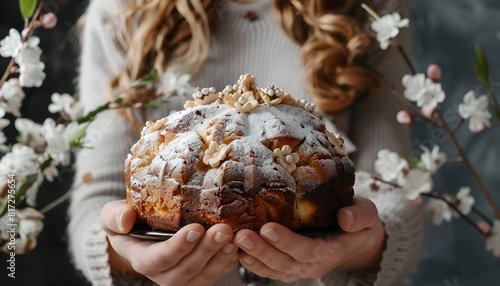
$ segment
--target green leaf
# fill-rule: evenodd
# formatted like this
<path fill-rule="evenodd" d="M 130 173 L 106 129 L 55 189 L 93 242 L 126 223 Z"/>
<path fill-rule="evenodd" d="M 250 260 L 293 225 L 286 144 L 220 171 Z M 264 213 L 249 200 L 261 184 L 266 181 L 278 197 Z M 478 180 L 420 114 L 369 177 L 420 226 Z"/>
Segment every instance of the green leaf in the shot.
<path fill-rule="evenodd" d="M 37 0 L 19 0 L 19 5 L 21 13 L 23 17 L 23 18 L 28 19 L 32 17 L 35 11 L 37 4 Z"/>
<path fill-rule="evenodd" d="M 158 73 L 156 69 L 154 67 L 147 75 L 143 76 L 140 80 L 140 82 L 150 82 L 155 81 L 158 77 Z"/>
<path fill-rule="evenodd" d="M 38 174 L 32 174 L 25 178 L 22 182 L 20 187 L 16 190 L 14 194 L 15 201 L 17 204 L 20 199 L 33 184 L 37 179 L 38 178 Z M 9 203 L 9 200 L 5 200 L 3 204 L 0 209 L 0 217 L 2 217 L 7 211 Z"/>
<path fill-rule="evenodd" d="M 481 49 L 479 45 L 476 45 L 475 48 L 476 56 L 478 61 L 474 62 L 474 68 L 475 74 L 480 84 L 486 89 L 491 92 L 492 88 L 491 80 L 491 76 L 489 66 L 487 59 Z"/>
<path fill-rule="evenodd" d="M 144 106 L 148 108 L 158 108 L 159 105 L 163 103 L 167 103 L 170 101 L 166 100 L 156 99 L 154 100 L 152 100 L 146 103 Z"/>
<path fill-rule="evenodd" d="M 160 106 L 161 101 L 157 99 L 156 100 L 152 100 L 145 104 L 144 106 L 148 108 L 158 108 L 159 104 Z"/>
<path fill-rule="evenodd" d="M 46 168 L 49 167 L 53 159 L 52 159 L 50 155 L 47 156 L 47 157 L 41 165 L 40 167 L 40 171 L 42 171 Z"/>
<path fill-rule="evenodd" d="M 78 119 L 77 122 L 79 124 L 87 122 L 91 122 L 95 117 L 97 114 L 103 111 L 108 109 L 111 102 L 108 102 L 100 106 L 94 110 L 90 112 L 85 116 L 81 118 Z M 114 103 L 119 104 L 121 104 L 123 100 L 123 99 L 120 98 L 116 100 L 115 99 Z"/>
<path fill-rule="evenodd" d="M 70 141 L 70 146 L 73 147 L 83 147 L 83 143 L 82 140 L 86 135 L 86 130 L 90 124 L 90 121 L 89 123 L 74 134 L 72 136 L 69 141 Z"/>
<path fill-rule="evenodd" d="M 425 168 L 420 158 L 416 157 L 412 157 L 414 158 L 409 158 L 405 160 L 409 163 L 409 164 L 412 169 L 416 169 L 420 170 L 424 172 L 429 172 L 429 170 Z"/>

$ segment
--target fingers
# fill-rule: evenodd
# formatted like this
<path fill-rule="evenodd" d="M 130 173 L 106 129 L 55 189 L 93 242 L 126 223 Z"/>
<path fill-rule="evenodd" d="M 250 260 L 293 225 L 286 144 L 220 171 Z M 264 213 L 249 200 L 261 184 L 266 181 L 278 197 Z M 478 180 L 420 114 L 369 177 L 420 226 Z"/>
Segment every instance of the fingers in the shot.
<path fill-rule="evenodd" d="M 233 238 L 233 232 L 232 228 L 224 224 L 219 224 L 213 226 L 207 230 L 204 236 L 200 240 L 196 246 L 189 254 L 184 256 L 175 266 L 175 271 L 167 271 L 164 276 L 165 281 L 187 281 L 200 273 L 216 253 Z M 230 261 L 234 256 L 229 259 Z"/>
<path fill-rule="evenodd" d="M 366 228 L 372 228 L 378 220 L 378 212 L 376 207 L 373 202 L 365 198 L 355 198 L 353 205 L 346 207 L 340 209 L 337 213 L 337 218 L 339 225 L 344 231 L 349 232 L 356 232 Z"/>
<path fill-rule="evenodd" d="M 192 279 L 186 283 L 189 285 L 205 285 L 209 283 L 206 281 L 214 282 L 218 280 L 227 274 L 238 265 L 238 248 L 232 242 L 228 242 L 213 256 L 201 272 Z"/>
<path fill-rule="evenodd" d="M 283 272 L 293 272 L 292 269 L 296 261 L 296 260 L 286 253 L 274 247 L 267 242 L 260 236 L 252 230 L 240 230 L 234 237 L 235 244 L 239 247 L 244 251 L 254 257 L 258 257 L 261 262 L 267 265 L 272 265 L 274 269 Z M 298 244 L 293 247 L 295 247 L 302 244 Z"/>
<path fill-rule="evenodd" d="M 200 224 L 190 224 L 180 230 L 172 237 L 168 240 L 160 242 L 156 242 L 133 238 L 127 235 L 116 235 L 108 239 L 117 252 L 131 263 L 132 267 L 138 272 L 147 276 L 151 276 L 172 268 L 185 256 L 191 253 L 201 239 L 205 229 Z"/>
<path fill-rule="evenodd" d="M 256 258 L 244 252 L 240 254 L 240 262 L 243 266 L 257 275 L 261 277 L 275 279 L 273 280 L 278 280 L 282 281 L 286 283 L 290 283 L 299 280 L 301 277 L 294 273 L 287 273 L 275 270 L 271 268 Z"/>
<path fill-rule="evenodd" d="M 277 223 L 267 223 L 260 230 L 261 237 L 269 244 L 281 252 L 285 253 L 298 262 L 305 262 L 310 261 L 311 257 L 316 257 L 319 259 L 324 260 L 333 255 L 338 255 L 340 250 L 341 245 L 338 243 L 323 243 L 324 241 L 300 235 Z M 235 242 L 239 238 L 240 232 L 238 232 L 235 237 Z M 257 253 L 252 250 L 252 255 L 257 255 Z M 248 249 L 242 248 L 247 252 Z"/>
<path fill-rule="evenodd" d="M 368 228 L 362 230 L 354 233 L 346 233 L 339 235 L 335 235 L 327 239 L 314 239 L 297 234 L 282 225 L 275 223 L 268 223 L 260 229 L 260 236 L 253 232 L 248 230 L 241 230 L 235 236 L 234 240 L 236 245 L 243 249 L 248 256 L 240 253 L 240 261 L 250 270 L 258 275 L 275 279 L 280 276 L 279 280 L 286 279 L 295 279 L 296 277 L 284 274 L 293 274 L 300 278 L 317 278 L 349 259 L 352 254 L 358 251 L 366 244 L 370 237 L 372 230 Z"/>
<path fill-rule="evenodd" d="M 123 234 L 128 233 L 132 228 L 135 222 L 136 218 L 136 213 L 133 207 L 127 204 L 124 199 L 119 201 L 113 201 L 108 203 L 102 208 L 100 216 L 100 223 L 102 227 L 108 235 Z"/>

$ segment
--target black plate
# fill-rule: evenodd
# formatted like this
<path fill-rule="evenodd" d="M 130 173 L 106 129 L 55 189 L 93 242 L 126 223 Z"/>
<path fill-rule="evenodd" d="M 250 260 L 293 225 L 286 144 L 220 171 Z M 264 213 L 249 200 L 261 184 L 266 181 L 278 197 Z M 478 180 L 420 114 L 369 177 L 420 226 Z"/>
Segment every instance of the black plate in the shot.
<path fill-rule="evenodd" d="M 156 230 L 145 224 L 136 224 L 133 228 L 129 233 L 130 236 L 143 239 L 156 240 L 166 240 L 173 236 L 177 232 L 173 231 L 161 230 Z M 292 230 L 296 233 L 305 236 L 313 238 L 327 238 L 333 235 L 344 233 L 338 226 L 333 226 L 333 227 L 310 229 Z"/>

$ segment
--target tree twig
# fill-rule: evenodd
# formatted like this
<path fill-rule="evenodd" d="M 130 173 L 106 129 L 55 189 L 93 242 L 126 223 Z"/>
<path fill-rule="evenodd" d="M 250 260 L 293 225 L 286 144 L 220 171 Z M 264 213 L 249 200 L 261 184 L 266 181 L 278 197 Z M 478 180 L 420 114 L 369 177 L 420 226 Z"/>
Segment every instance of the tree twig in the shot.
<path fill-rule="evenodd" d="M 393 47 L 395 47 L 403 58 L 406 64 L 409 68 L 412 73 L 412 74 L 416 74 L 416 70 L 410 60 L 408 56 L 401 45 L 395 40 L 391 40 L 390 42 Z"/>
<path fill-rule="evenodd" d="M 463 219 L 475 229 L 482 235 L 485 237 L 489 237 L 490 233 L 484 233 L 477 225 L 474 221 L 460 211 L 455 204 L 454 204 L 443 197 L 437 194 L 433 193 L 421 193 L 420 195 L 432 198 L 441 200 L 447 203 L 454 211 L 458 213 L 461 218 Z"/>
<path fill-rule="evenodd" d="M 462 118 L 456 125 L 452 128 L 451 133 L 454 134 L 458 131 L 459 128 L 464 124 L 466 120 Z"/>
<path fill-rule="evenodd" d="M 453 158 L 447 158 L 446 161 L 448 163 L 455 162 L 459 162 L 463 161 L 463 158 L 461 157 L 455 157 Z"/>
<path fill-rule="evenodd" d="M 477 173 L 468 159 L 465 153 L 461 147 L 458 143 L 454 135 L 445 123 L 441 113 L 437 109 L 437 114 L 439 121 L 439 125 L 445 132 L 449 138 L 451 142 L 459 154 L 471 174 L 482 191 L 488 202 L 493 209 L 497 217 L 500 218 L 500 210 L 496 206 L 494 201 L 483 182 Z"/>

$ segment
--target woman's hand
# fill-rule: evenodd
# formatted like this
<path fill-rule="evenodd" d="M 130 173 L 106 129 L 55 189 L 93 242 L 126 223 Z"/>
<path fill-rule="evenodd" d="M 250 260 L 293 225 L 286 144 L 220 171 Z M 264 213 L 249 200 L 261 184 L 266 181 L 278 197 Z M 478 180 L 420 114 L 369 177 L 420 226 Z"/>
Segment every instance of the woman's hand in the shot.
<path fill-rule="evenodd" d="M 237 247 L 231 241 L 233 234 L 232 228 L 224 224 L 215 225 L 206 231 L 200 224 L 191 224 L 184 227 L 171 238 L 165 241 L 159 242 L 138 239 L 127 235 L 134 225 L 136 217 L 135 210 L 123 200 L 108 203 L 103 207 L 100 217 L 101 225 L 108 235 L 110 262 L 112 268 L 122 274 L 141 274 L 161 285 L 211 285 L 228 273 L 237 265 L 238 261 Z"/>
<path fill-rule="evenodd" d="M 375 206 L 370 200 L 362 198 L 356 198 L 353 205 L 340 209 L 337 214 L 339 225 L 346 233 L 335 235 L 327 239 L 315 239 L 299 235 L 278 223 L 267 223 L 260 229 L 260 236 L 251 230 L 239 230 L 234 237 L 235 244 L 245 251 L 240 254 L 239 259 L 243 266 L 261 277 L 266 277 L 287 282 L 291 282 L 305 278 L 319 278 L 337 267 L 349 271 L 374 272 L 378 270 L 385 244 L 385 232 L 382 224 L 378 217 L 378 213 Z"/>

